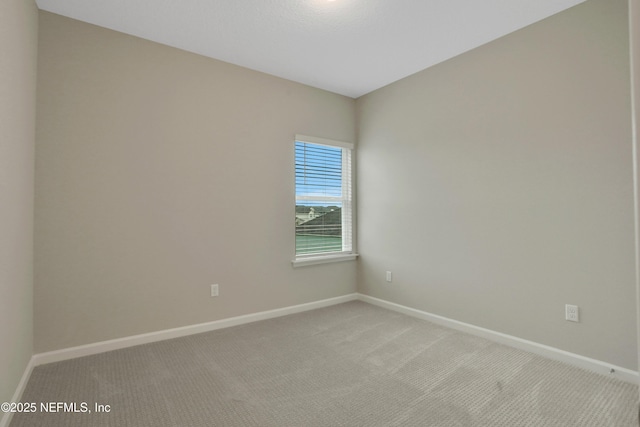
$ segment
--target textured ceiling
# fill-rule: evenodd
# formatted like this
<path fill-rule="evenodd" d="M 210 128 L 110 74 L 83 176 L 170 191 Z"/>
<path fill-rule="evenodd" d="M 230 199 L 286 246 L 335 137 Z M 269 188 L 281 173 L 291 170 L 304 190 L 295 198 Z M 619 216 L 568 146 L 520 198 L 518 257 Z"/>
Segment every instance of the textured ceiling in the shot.
<path fill-rule="evenodd" d="M 583 0 L 268 0 L 36 0 L 40 9 L 129 34 L 355 98 L 585 1 Z"/>

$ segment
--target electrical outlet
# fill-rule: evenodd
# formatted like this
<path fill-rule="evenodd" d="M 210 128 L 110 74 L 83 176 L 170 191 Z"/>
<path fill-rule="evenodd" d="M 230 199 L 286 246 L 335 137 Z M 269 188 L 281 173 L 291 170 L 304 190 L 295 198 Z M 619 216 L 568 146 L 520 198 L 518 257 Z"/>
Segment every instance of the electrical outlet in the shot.
<path fill-rule="evenodd" d="M 219 294 L 219 285 L 217 284 L 211 284 L 211 297 L 217 297 Z"/>
<path fill-rule="evenodd" d="M 566 304 L 565 307 L 565 319 L 568 321 L 579 322 L 579 310 L 578 306 Z"/>
<path fill-rule="evenodd" d="M 392 272 L 390 271 L 386 271 L 386 281 L 388 282 L 392 282 Z"/>

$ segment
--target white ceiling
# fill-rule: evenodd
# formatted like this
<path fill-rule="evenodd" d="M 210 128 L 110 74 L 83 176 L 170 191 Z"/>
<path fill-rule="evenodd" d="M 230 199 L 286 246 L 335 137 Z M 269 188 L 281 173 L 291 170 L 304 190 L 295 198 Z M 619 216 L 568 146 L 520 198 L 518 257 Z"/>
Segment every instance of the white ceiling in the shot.
<path fill-rule="evenodd" d="M 36 0 L 40 9 L 143 38 L 355 98 L 585 1 L 580 0 L 265 0 Z"/>

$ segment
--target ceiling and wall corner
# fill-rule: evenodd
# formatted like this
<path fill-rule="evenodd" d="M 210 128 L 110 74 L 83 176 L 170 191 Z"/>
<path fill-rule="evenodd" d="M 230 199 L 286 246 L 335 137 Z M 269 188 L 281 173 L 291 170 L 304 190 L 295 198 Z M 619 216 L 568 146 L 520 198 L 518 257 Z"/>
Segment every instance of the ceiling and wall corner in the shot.
<path fill-rule="evenodd" d="M 167 0 L 36 0 L 40 9 L 287 79 L 355 98 L 493 40 L 583 2 L 584 0 L 451 0 L 269 0 L 218 1 L 202 0 L 183 0 L 178 2 Z"/>

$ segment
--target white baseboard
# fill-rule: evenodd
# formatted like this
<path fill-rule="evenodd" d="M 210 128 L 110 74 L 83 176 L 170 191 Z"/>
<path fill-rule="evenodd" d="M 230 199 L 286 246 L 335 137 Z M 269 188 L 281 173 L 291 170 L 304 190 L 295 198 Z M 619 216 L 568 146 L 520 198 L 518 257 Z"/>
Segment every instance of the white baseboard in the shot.
<path fill-rule="evenodd" d="M 10 402 L 20 402 L 22 396 L 32 372 L 35 365 L 34 357 L 31 357 L 27 365 L 19 383 Z M 3 414 L 2 418 L 0 420 L 0 427 L 8 427 L 13 417 L 13 413 L 8 412 Z"/>
<path fill-rule="evenodd" d="M 186 336 L 254 322 L 302 312 L 351 301 L 358 299 L 358 294 L 354 293 L 338 297 L 292 306 L 209 322 L 137 335 L 58 350 L 42 353 L 34 355 L 32 360 L 36 366 L 105 352 L 164 340 Z"/>
<path fill-rule="evenodd" d="M 638 372 L 628 369 L 541 344 L 516 337 L 433 314 L 362 294 L 358 294 L 358 300 L 428 321 L 447 327 L 481 337 L 512 347 L 527 351 L 550 359 L 559 361 L 594 372 L 614 377 L 623 381 L 634 384 L 638 384 L 640 377 Z"/>
<path fill-rule="evenodd" d="M 100 342 L 33 355 L 16 393 L 20 397 L 32 370 L 36 366 L 91 355 L 138 345 L 196 334 L 302 312 L 351 301 L 358 300 L 385 308 L 488 339 L 497 342 L 598 373 L 608 375 L 633 384 L 638 384 L 640 377 L 638 372 L 541 344 L 476 326 L 369 296 L 362 294 L 354 293 L 338 297 L 292 306 L 193 325 L 165 330 Z M 3 417 L 0 427 L 8 424 Z"/>

